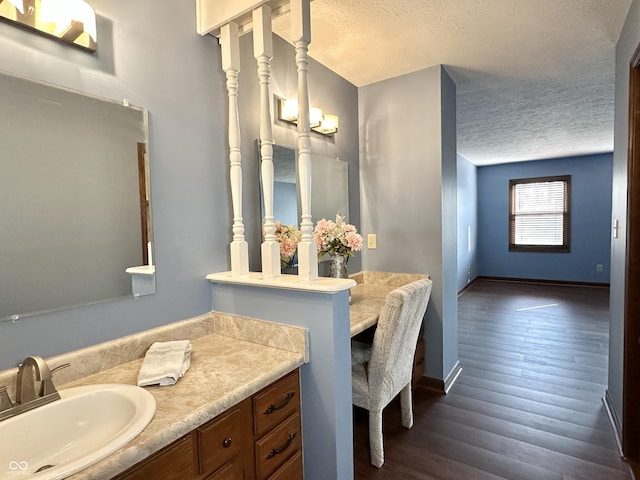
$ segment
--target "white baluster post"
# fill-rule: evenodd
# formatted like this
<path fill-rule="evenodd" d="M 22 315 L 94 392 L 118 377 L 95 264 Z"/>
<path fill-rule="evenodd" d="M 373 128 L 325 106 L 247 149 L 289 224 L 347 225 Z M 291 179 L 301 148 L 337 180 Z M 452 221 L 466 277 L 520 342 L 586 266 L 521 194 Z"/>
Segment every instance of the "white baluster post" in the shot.
<path fill-rule="evenodd" d="M 242 213 L 242 175 L 240 146 L 241 146 L 237 96 L 238 86 L 238 74 L 240 70 L 240 53 L 238 28 L 237 24 L 231 22 L 221 27 L 220 37 L 222 68 L 226 75 L 226 83 L 229 100 L 229 128 L 230 170 L 230 182 L 233 212 L 233 238 L 230 245 L 231 265 L 232 275 L 242 275 L 248 273 L 248 245 L 245 240 Z"/>
<path fill-rule="evenodd" d="M 305 281 L 317 280 L 318 274 L 317 247 L 313 239 L 313 225 L 311 211 L 311 186 L 312 182 L 311 171 L 310 124 L 307 75 L 308 65 L 308 46 L 311 40 L 310 23 L 310 0 L 291 0 L 290 4 L 291 18 L 291 34 L 296 53 L 296 61 L 298 76 L 298 159 L 302 214 L 301 219 L 301 225 L 302 239 L 298 246 L 298 269 L 300 280 Z"/>
<path fill-rule="evenodd" d="M 281 276 L 280 251 L 275 234 L 275 221 L 273 213 L 273 202 L 274 180 L 272 126 L 270 91 L 270 62 L 273 55 L 273 48 L 271 18 L 271 8 L 264 5 L 252 11 L 253 21 L 253 37 L 254 55 L 257 61 L 260 97 L 260 138 L 261 172 L 263 191 L 263 202 L 265 211 L 264 226 L 265 237 L 261 247 L 262 271 L 264 278 L 272 278 Z"/>

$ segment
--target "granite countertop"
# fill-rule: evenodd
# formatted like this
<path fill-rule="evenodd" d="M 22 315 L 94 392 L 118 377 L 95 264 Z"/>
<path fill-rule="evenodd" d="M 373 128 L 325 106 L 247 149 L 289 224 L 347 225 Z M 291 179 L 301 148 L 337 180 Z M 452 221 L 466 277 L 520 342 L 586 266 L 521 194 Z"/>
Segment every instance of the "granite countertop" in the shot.
<path fill-rule="evenodd" d="M 304 355 L 221 335 L 216 333 L 194 340 L 190 369 L 174 386 L 162 386 L 144 387 L 155 397 L 157 410 L 150 424 L 134 439 L 125 446 L 102 461 L 68 478 L 75 480 L 104 479 L 114 476 L 179 438 L 280 378 L 304 363 Z M 142 358 L 96 374 L 64 386 L 69 387 L 89 384 L 112 383 L 135 384 Z"/>
<path fill-rule="evenodd" d="M 132 466 L 307 362 L 309 358 L 308 329 L 234 315 L 212 312 L 201 316 L 181 321 L 46 359 L 51 369 L 66 362 L 72 365 L 55 373 L 54 380 L 59 390 L 83 385 L 112 383 L 136 385 L 137 377 L 145 352 L 153 342 L 188 339 L 192 342 L 190 369 L 174 386 L 153 386 L 143 387 L 154 396 L 157 405 L 154 417 L 145 429 L 126 445 L 101 461 L 67 478 L 74 480 L 103 480 L 114 476 Z M 14 396 L 16 368 L 0 372 L 0 385 L 7 385 L 9 394 Z"/>
<path fill-rule="evenodd" d="M 372 326 L 376 324 L 385 301 L 387 294 L 397 287 L 388 285 L 366 284 L 357 284 L 351 291 L 350 320 L 350 335 L 352 337 Z"/>
<path fill-rule="evenodd" d="M 427 275 L 415 274 L 394 273 L 370 271 L 362 271 L 349 276 L 356 281 L 356 286 L 351 288 L 350 323 L 350 335 L 352 337 L 372 326 L 376 324 L 388 293 L 398 287 L 419 279 L 428 277 Z"/>

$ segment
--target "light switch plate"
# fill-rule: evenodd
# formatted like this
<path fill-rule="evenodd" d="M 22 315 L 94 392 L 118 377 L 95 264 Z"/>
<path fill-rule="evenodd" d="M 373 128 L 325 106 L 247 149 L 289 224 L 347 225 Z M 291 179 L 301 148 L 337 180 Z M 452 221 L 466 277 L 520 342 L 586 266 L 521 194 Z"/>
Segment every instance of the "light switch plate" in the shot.
<path fill-rule="evenodd" d="M 368 234 L 367 237 L 367 245 L 368 249 L 376 249 L 377 245 L 377 241 L 376 234 Z"/>

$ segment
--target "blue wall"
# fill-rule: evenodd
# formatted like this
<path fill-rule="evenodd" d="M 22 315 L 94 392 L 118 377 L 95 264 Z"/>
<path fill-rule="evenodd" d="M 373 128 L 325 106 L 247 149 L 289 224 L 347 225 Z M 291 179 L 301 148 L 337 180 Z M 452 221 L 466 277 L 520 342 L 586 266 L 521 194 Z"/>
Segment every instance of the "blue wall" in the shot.
<path fill-rule="evenodd" d="M 358 88 L 358 100 L 360 131 L 360 183 L 362 234 L 377 234 L 377 249 L 363 249 L 362 264 L 364 270 L 429 274 L 434 283 L 425 324 L 426 353 L 425 374 L 431 378 L 444 379 L 457 362 L 457 295 L 456 280 L 457 245 L 456 123 L 456 87 L 443 66 L 439 65 Z"/>
<path fill-rule="evenodd" d="M 567 281 L 576 282 L 610 283 L 610 245 L 612 178 L 612 153 L 604 154 L 479 167 L 477 172 L 478 188 L 478 275 L 483 276 Z M 571 174 L 571 236 L 570 253 L 546 253 L 508 252 L 509 191 L 509 180 L 513 179 Z M 596 264 L 603 264 L 603 272 L 597 272 Z"/>
<path fill-rule="evenodd" d="M 90 54 L 0 21 L 0 69 L 98 96 L 114 99 L 127 98 L 132 104 L 147 107 L 150 115 L 149 150 L 157 293 L 137 299 L 132 297 L 25 318 L 17 322 L 0 322 L 0 370 L 13 367 L 28 355 L 36 354 L 48 357 L 205 313 L 211 309 L 210 283 L 204 278 L 210 273 L 228 270 L 231 214 L 227 128 L 227 96 L 218 42 L 213 36 L 200 37 L 195 30 L 195 2 L 158 2 L 151 0 L 92 0 L 98 19 L 98 52 Z M 340 116 L 340 132 L 333 139 L 316 134 L 312 141 L 312 152 L 350 160 L 350 218 L 359 219 L 357 88 L 311 59 L 309 84 L 312 102 Z M 255 140 L 258 136 L 259 125 L 256 63 L 251 48 L 251 37 L 242 36 L 243 60 L 249 63 L 241 75 L 240 115 L 242 128 L 243 194 L 243 215 L 254 269 L 259 269 L 260 227 L 259 179 Z M 285 97 L 292 97 L 296 84 L 294 48 L 281 39 L 274 37 L 273 92 Z M 274 139 L 281 145 L 292 146 L 296 130 L 274 125 Z M 354 271 L 360 268 L 357 257 L 353 264 Z"/>
<path fill-rule="evenodd" d="M 220 66 L 220 49 L 214 37 L 201 37 L 195 33 L 193 2 L 176 2 L 163 4 L 150 0 L 96 0 L 91 2 L 98 16 L 98 51 L 93 55 L 4 23 L 0 24 L 0 69 L 100 96 L 115 99 L 127 98 L 131 103 L 149 108 L 149 154 L 156 268 L 157 294 L 134 299 L 130 297 L 99 304 L 25 318 L 15 323 L 0 322 L 0 369 L 11 368 L 27 356 L 36 354 L 47 357 L 204 313 L 210 310 L 210 286 L 204 277 L 209 273 L 228 269 L 228 243 L 231 235 L 229 226 L 228 162 L 225 150 L 226 114 L 225 81 Z"/>
<path fill-rule="evenodd" d="M 469 282 L 477 277 L 478 273 L 477 267 L 478 235 L 478 217 L 477 213 L 478 207 L 477 167 L 458 154 L 457 159 L 457 251 L 458 258 L 457 265 L 457 287 L 458 291 L 462 290 Z"/>

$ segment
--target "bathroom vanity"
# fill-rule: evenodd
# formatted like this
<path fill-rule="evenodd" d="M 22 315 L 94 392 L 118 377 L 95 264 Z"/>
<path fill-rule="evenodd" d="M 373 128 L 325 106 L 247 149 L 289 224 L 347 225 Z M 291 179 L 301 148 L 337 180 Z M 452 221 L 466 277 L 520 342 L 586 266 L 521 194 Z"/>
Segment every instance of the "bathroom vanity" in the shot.
<path fill-rule="evenodd" d="M 143 480 L 154 478 L 184 480 L 195 479 L 220 480 L 224 479 L 291 480 L 303 478 L 300 409 L 300 386 L 299 371 L 295 371 L 231 408 L 114 478 L 116 480 Z"/>
<path fill-rule="evenodd" d="M 213 312 L 205 315 L 47 359 L 52 369 L 65 362 L 72 365 L 54 374 L 54 382 L 59 390 L 83 385 L 108 384 L 123 384 L 134 385 L 146 350 L 155 341 L 190 339 L 192 346 L 190 369 L 175 385 L 143 387 L 155 398 L 156 408 L 154 417 L 144 430 L 126 445 L 102 460 L 68 477 L 72 480 L 154 478 L 171 479 L 302 478 L 288 472 L 300 472 L 302 468 L 302 438 L 300 416 L 300 379 L 298 368 L 308 361 L 308 331 L 304 328 Z M 14 388 L 16 371 L 12 370 L 0 372 L 0 384 Z"/>

